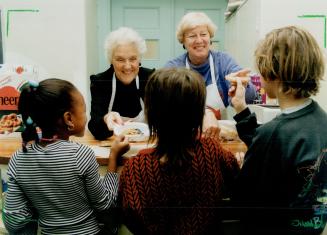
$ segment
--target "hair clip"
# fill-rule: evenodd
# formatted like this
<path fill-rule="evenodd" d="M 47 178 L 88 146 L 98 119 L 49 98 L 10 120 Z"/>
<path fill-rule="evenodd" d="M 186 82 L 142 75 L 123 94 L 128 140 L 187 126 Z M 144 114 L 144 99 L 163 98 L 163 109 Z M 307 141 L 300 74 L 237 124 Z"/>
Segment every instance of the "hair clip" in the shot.
<path fill-rule="evenodd" d="M 28 82 L 31 88 L 33 88 L 33 90 L 37 90 L 36 89 L 39 85 L 39 83 L 37 81 L 33 80 L 29 80 Z"/>
<path fill-rule="evenodd" d="M 33 121 L 30 116 L 29 116 L 26 121 L 26 124 L 31 125 L 33 124 Z"/>

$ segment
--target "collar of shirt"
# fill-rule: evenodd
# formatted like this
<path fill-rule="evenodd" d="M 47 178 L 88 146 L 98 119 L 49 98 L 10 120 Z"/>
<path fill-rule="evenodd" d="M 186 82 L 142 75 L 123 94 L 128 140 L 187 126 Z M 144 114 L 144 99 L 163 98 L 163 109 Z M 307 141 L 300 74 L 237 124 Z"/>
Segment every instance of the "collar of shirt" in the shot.
<path fill-rule="evenodd" d="M 300 105 L 287 108 L 286 108 L 280 111 L 284 114 L 288 114 L 293 113 L 300 110 L 304 108 L 312 103 L 312 99 L 308 99 L 307 101 Z"/>

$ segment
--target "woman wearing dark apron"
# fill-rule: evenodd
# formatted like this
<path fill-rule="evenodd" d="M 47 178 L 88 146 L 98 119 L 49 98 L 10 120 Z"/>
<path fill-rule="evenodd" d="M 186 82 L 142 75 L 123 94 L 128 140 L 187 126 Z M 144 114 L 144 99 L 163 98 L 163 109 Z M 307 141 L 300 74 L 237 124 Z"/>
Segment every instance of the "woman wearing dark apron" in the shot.
<path fill-rule="evenodd" d="M 118 124 L 122 124 L 126 121 L 133 121 L 144 122 L 143 111 L 144 104 L 143 103 L 144 90 L 147 80 L 154 70 L 140 67 L 141 56 L 146 50 L 145 40 L 138 35 L 132 28 L 122 27 L 108 34 L 105 45 L 108 62 L 111 64 L 109 69 L 104 72 L 91 76 L 91 83 L 90 87 L 91 95 L 91 118 L 88 124 L 89 129 L 96 139 L 105 139 L 113 135 L 113 127 Z"/>

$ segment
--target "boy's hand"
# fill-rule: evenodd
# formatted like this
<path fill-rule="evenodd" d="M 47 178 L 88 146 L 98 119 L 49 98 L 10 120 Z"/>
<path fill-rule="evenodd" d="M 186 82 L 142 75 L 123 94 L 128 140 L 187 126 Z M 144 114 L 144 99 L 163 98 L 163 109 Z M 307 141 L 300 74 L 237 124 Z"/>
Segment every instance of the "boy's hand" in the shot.
<path fill-rule="evenodd" d="M 231 102 L 236 112 L 236 113 L 240 113 L 242 111 L 246 108 L 245 93 L 245 88 L 242 84 L 242 82 L 240 79 L 236 79 L 236 85 L 232 85 L 229 90 L 229 96 L 232 97 Z"/>

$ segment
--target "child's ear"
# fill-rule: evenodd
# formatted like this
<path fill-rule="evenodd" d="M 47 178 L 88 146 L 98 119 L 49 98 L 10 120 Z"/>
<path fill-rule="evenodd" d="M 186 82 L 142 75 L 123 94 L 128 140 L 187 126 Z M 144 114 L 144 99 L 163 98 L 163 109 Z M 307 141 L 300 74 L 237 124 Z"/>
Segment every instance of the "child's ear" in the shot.
<path fill-rule="evenodd" d="M 64 122 L 67 127 L 68 130 L 70 130 L 74 128 L 74 124 L 72 119 L 72 115 L 71 112 L 68 111 L 63 114 L 63 118 Z"/>

